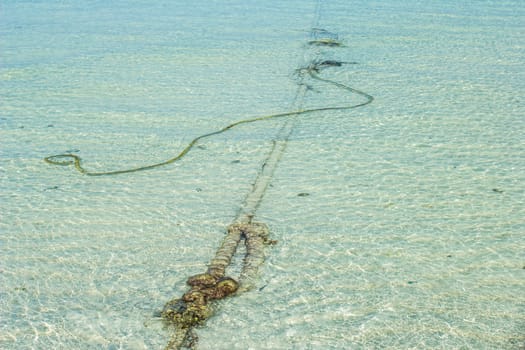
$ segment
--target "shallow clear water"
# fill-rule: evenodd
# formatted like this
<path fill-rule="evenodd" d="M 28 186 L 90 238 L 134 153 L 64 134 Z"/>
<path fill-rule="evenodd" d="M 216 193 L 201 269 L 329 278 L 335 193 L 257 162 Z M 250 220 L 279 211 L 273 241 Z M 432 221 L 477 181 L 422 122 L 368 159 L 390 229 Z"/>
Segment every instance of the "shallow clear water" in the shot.
<path fill-rule="evenodd" d="M 277 120 L 245 125 L 203 141 L 178 163 L 149 171 L 111 177 L 86 177 L 67 167 L 48 166 L 43 157 L 72 151 L 83 157 L 86 168 L 95 171 L 115 170 L 158 162 L 173 157 L 193 138 L 245 118 L 292 110 L 299 104 L 307 108 L 355 103 L 360 99 L 316 82 L 300 102 L 295 71 L 316 57 L 359 62 L 323 71 L 322 75 L 374 95 L 374 104 L 350 111 L 331 111 L 300 117 L 255 219 L 267 223 L 278 244 L 268 249 L 257 290 L 221 302 L 220 311 L 198 332 L 200 349 L 366 349 L 373 348 L 514 349 L 525 346 L 524 173 L 525 10 L 520 1 L 481 1 L 425 3 L 390 1 L 265 1 L 230 1 L 152 4 L 145 1 L 92 2 L 89 6 L 65 1 L 9 1 L 0 6 L 0 138 L 0 245 L 0 349 L 163 349 L 170 334 L 153 315 L 170 299 L 186 291 L 186 277 L 204 271 L 250 188 L 283 121 Z M 314 48 L 306 46 L 312 26 L 338 34 L 345 48 Z"/>

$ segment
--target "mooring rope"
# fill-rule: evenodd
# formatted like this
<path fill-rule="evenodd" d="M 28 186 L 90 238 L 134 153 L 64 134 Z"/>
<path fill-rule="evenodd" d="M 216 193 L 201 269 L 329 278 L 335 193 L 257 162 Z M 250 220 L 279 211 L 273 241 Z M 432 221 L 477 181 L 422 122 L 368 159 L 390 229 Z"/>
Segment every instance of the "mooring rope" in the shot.
<path fill-rule="evenodd" d="M 235 221 L 228 228 L 222 243 L 215 256 L 211 261 L 206 273 L 193 276 L 186 281 L 190 288 L 181 298 L 175 298 L 166 304 L 161 314 L 164 319 L 169 321 L 175 329 L 165 350 L 188 348 L 194 348 L 198 338 L 193 329 L 204 323 L 213 313 L 213 307 L 210 301 L 226 297 L 234 293 L 238 294 L 249 290 L 255 286 L 258 268 L 264 262 L 264 246 L 275 242 L 269 239 L 269 231 L 266 225 L 252 220 L 258 206 L 264 194 L 279 160 L 286 146 L 286 141 L 293 127 L 285 124 L 281 130 L 285 135 L 285 139 L 273 141 L 273 146 L 255 182 L 252 190 L 248 195 L 242 208 Z M 365 98 L 363 102 L 351 105 L 336 107 L 326 107 L 279 114 L 274 116 L 289 116 L 331 110 L 347 110 L 367 105 L 373 101 L 373 96 L 338 82 L 323 78 L 318 75 L 319 71 L 325 68 L 335 66 L 341 66 L 343 62 L 333 61 L 317 61 L 304 68 L 298 70 L 298 74 L 306 74 L 312 78 L 322 82 L 330 84 Z M 241 273 L 237 281 L 225 275 L 227 269 L 242 239 L 246 247 L 246 250 Z M 250 120 L 257 121 L 258 117 Z"/>

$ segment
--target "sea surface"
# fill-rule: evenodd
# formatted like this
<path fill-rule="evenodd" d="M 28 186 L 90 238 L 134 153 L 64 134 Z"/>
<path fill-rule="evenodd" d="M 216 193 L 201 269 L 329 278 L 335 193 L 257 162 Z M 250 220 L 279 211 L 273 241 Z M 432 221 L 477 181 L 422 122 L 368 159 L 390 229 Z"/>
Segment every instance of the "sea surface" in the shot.
<path fill-rule="evenodd" d="M 522 0 L 411 1 L 303 0 L 129 1 L 5 0 L 0 3 L 0 349 L 164 349 L 171 333 L 156 315 L 169 300 L 187 291 L 186 278 L 205 271 L 231 222 L 235 220 L 284 123 L 282 118 L 241 125 L 201 141 L 181 161 L 146 171 L 101 177 L 84 176 L 71 167 L 44 163 L 44 157 L 65 153 L 77 154 L 88 172 L 113 171 L 158 163 L 176 156 L 192 139 L 240 120 L 293 110 L 357 104 L 363 97 L 301 76 L 301 69 L 319 60 L 350 62 L 321 70 L 319 75 L 372 95 L 373 104 L 350 110 L 332 110 L 297 116 L 278 165 L 253 220 L 266 223 L 276 244 L 268 248 L 255 290 L 219 302 L 216 314 L 197 330 L 199 349 L 525 349 L 525 6 Z M 345 44 L 338 47 L 309 45 L 318 35 Z M 236 257 L 232 270 L 238 272 L 242 259 Z"/>

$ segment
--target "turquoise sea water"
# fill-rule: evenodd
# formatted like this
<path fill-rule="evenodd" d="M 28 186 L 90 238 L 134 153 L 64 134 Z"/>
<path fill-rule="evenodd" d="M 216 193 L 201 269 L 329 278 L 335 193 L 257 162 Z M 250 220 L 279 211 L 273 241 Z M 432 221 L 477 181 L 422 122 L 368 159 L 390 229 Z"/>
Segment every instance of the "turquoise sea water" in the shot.
<path fill-rule="evenodd" d="M 0 7 L 0 349 L 163 349 L 170 335 L 154 314 L 170 299 L 185 292 L 185 278 L 205 270 L 261 168 L 283 119 L 245 125 L 203 141 L 178 163 L 149 171 L 110 177 L 84 177 L 70 168 L 47 165 L 42 158 L 67 151 L 80 155 L 89 171 L 109 171 L 154 163 L 174 157 L 193 138 L 245 118 L 291 110 L 357 103 L 359 98 L 313 81 L 305 97 L 299 101 L 296 70 L 318 57 L 358 63 L 324 70 L 321 75 L 374 95 L 373 104 L 350 111 L 330 111 L 299 117 L 255 220 L 267 223 L 278 244 L 269 248 L 256 290 L 220 302 L 220 311 L 199 330 L 199 349 L 517 349 L 525 347 L 525 239 L 524 235 L 525 121 L 525 8 L 520 1 L 409 2 L 405 1 L 208 1 L 196 2 L 98 1 L 90 2 L 5 0 Z M 307 46 L 313 27 L 336 33 L 346 47 L 331 48 Z"/>

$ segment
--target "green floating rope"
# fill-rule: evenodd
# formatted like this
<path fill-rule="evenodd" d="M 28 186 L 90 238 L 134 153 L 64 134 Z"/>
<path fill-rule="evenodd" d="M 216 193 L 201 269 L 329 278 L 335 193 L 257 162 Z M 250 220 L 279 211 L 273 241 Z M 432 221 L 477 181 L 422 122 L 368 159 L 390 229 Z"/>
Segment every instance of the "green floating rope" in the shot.
<path fill-rule="evenodd" d="M 332 66 L 339 66 L 345 62 L 331 61 L 313 62 L 310 66 L 298 70 L 298 74 L 307 74 L 313 79 L 330 84 L 347 91 L 364 97 L 365 101 L 361 103 L 352 105 L 319 108 L 302 110 L 280 113 L 241 120 L 231 124 L 219 130 L 201 135 L 195 138 L 177 155 L 167 160 L 157 163 L 149 165 L 121 170 L 102 172 L 95 172 L 89 171 L 83 167 L 81 157 L 72 153 L 67 153 L 49 156 L 43 160 L 51 165 L 68 166 L 73 165 L 78 172 L 84 175 L 91 176 L 96 176 L 117 175 L 148 170 L 168 165 L 173 163 L 183 158 L 200 140 L 223 133 L 239 125 L 292 116 L 304 115 L 318 112 L 334 110 L 346 110 L 364 106 L 371 103 L 374 99 L 371 95 L 343 84 L 327 79 L 319 77 L 317 73 L 324 68 Z"/>

